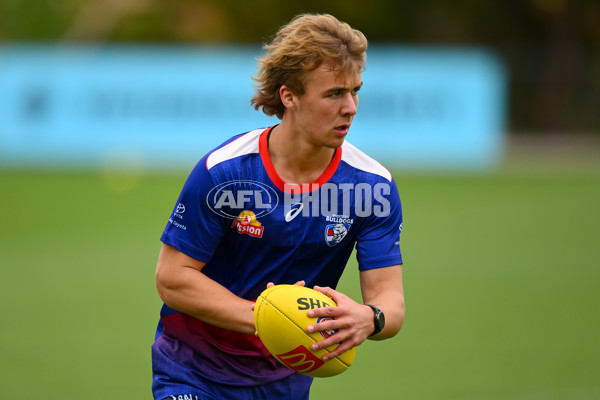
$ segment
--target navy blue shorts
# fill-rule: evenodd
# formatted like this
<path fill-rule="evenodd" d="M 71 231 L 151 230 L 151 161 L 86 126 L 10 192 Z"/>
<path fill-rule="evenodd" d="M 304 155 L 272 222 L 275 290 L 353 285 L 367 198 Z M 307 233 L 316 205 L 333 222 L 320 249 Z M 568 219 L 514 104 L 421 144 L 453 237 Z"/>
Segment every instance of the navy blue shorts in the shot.
<path fill-rule="evenodd" d="M 195 384 L 199 386 L 193 388 L 185 385 L 178 386 L 177 393 L 165 397 L 161 397 L 160 400 L 229 400 L 233 399 L 240 400 L 279 400 L 308 400 L 310 388 L 313 378 L 295 373 L 284 379 L 270 383 L 256 386 L 236 386 L 219 384 L 205 379 L 196 381 Z"/>

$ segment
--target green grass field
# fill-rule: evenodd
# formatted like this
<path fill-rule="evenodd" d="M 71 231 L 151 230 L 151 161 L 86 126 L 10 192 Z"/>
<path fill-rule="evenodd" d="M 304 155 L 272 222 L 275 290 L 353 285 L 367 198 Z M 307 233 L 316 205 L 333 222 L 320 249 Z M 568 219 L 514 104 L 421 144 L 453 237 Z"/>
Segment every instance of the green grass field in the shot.
<path fill-rule="evenodd" d="M 585 168 L 559 168 L 549 171 L 529 165 L 516 165 L 494 173 L 471 175 L 396 174 L 404 209 L 403 251 L 407 315 L 403 329 L 396 338 L 383 342 L 367 342 L 359 348 L 355 363 L 344 375 L 315 381 L 311 399 L 600 399 L 600 168 L 595 164 Z M 96 172 L 32 172 L 0 170 L 1 197 L 0 284 L 0 397 L 8 399 L 150 399 L 150 349 L 161 303 L 154 289 L 154 271 L 160 236 L 186 174 L 109 175 Z M 359 300 L 356 264 L 350 263 L 339 288 Z"/>

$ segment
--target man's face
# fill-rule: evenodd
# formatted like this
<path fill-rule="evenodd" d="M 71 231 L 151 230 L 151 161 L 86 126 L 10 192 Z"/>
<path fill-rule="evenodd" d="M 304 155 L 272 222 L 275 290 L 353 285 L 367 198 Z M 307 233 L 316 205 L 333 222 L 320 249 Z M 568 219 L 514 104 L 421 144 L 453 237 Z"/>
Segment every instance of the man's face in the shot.
<path fill-rule="evenodd" d="M 358 99 L 358 91 L 362 85 L 360 72 L 352 73 L 336 70 L 332 63 L 323 63 L 316 69 L 307 73 L 305 79 L 305 93 L 301 96 L 294 96 L 296 106 L 293 112 L 293 118 L 297 129 L 308 141 L 317 146 L 336 148 L 342 145 L 357 111 Z"/>

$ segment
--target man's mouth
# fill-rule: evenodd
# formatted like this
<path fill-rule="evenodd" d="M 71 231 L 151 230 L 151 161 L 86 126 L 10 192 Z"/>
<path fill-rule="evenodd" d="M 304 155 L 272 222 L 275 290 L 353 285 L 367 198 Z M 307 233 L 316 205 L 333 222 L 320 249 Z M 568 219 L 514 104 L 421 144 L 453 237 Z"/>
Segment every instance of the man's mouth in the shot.
<path fill-rule="evenodd" d="M 333 129 L 339 134 L 347 134 L 349 130 L 350 126 L 349 124 L 345 124 L 337 126 Z"/>

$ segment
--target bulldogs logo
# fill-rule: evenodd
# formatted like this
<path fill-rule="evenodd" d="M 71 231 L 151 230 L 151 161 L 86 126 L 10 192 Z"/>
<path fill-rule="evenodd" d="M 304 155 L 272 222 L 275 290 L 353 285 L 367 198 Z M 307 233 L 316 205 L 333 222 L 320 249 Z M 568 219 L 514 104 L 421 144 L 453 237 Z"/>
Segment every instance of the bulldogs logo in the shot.
<path fill-rule="evenodd" d="M 338 331 L 334 329 L 331 330 L 323 331 L 320 332 L 320 333 L 324 339 L 327 339 L 332 336 Z M 317 319 L 317 323 L 324 322 L 322 321 L 332 320 L 332 318 L 326 317 L 320 317 Z"/>
<path fill-rule="evenodd" d="M 326 226 L 325 231 L 325 241 L 328 246 L 332 247 L 340 243 L 344 239 L 348 232 L 350 225 L 345 225 L 341 223 L 335 224 L 330 224 Z"/>

